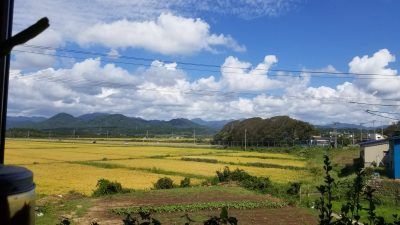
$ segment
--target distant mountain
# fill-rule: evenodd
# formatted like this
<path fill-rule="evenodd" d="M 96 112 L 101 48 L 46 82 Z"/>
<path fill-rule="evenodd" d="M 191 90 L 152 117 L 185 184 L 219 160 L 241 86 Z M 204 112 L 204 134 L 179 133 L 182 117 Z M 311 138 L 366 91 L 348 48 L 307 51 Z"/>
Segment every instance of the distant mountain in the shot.
<path fill-rule="evenodd" d="M 82 120 L 87 121 L 94 119 L 100 116 L 108 115 L 110 114 L 104 113 L 91 113 L 89 114 L 85 114 L 78 117 L 78 118 Z"/>
<path fill-rule="evenodd" d="M 338 123 L 336 124 L 332 124 L 320 125 L 316 125 L 317 128 L 326 128 L 331 129 L 329 128 L 334 129 L 334 128 L 341 129 L 366 129 L 366 127 L 354 124 L 344 123 Z"/>
<path fill-rule="evenodd" d="M 316 125 L 317 128 L 330 129 L 334 129 L 336 127 L 338 129 L 374 129 L 374 127 L 370 126 L 368 127 L 355 124 L 343 123 L 339 123 L 335 124 L 319 125 Z M 385 128 L 389 126 L 387 125 L 384 125 L 380 126 L 375 126 L 375 129 Z"/>
<path fill-rule="evenodd" d="M 8 128 L 16 128 L 33 129 L 61 135 L 71 135 L 90 136 L 107 134 L 111 136 L 141 135 L 149 133 L 151 135 L 169 135 L 173 133 L 176 135 L 192 135 L 194 129 L 196 129 L 196 134 L 205 134 L 207 135 L 214 134 L 218 131 L 206 126 L 195 123 L 190 120 L 182 118 L 174 119 L 168 121 L 158 120 L 145 120 L 141 118 L 130 117 L 120 114 L 115 114 L 97 113 L 87 114 L 76 117 L 66 113 L 59 113 L 47 119 L 46 118 L 33 120 L 34 119 L 26 119 L 19 123 L 15 123 L 10 122 Z M 7 121 L 15 121 L 16 119 L 10 116 Z"/>
<path fill-rule="evenodd" d="M 218 130 L 222 129 L 225 125 L 234 120 L 228 120 L 206 121 L 199 118 L 194 118 L 196 119 L 192 119 L 191 121 L 200 125 L 206 126 L 214 129 Z"/>
<path fill-rule="evenodd" d="M 7 128 L 14 127 L 22 127 L 46 120 L 48 118 L 44 117 L 34 117 L 16 116 L 17 117 L 12 116 L 8 116 L 7 118 L 6 125 L 7 123 Z"/>

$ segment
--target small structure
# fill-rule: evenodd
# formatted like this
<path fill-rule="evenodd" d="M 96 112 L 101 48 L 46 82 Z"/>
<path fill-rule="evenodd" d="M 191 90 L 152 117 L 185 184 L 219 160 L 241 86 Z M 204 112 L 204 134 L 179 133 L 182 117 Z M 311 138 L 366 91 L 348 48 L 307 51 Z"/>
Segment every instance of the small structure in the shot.
<path fill-rule="evenodd" d="M 319 146 L 323 147 L 330 146 L 331 141 L 329 137 L 313 136 L 311 141 L 310 139 L 310 145 L 313 146 Z"/>
<path fill-rule="evenodd" d="M 364 167 L 377 166 L 387 166 L 387 164 L 390 160 L 389 157 L 389 142 L 388 138 L 383 140 L 376 140 L 364 142 L 360 144 L 360 157 L 363 161 Z"/>
<path fill-rule="evenodd" d="M 389 174 L 392 178 L 396 179 L 400 179 L 400 136 L 395 136 L 390 139 L 390 158 L 388 164 Z"/>
<path fill-rule="evenodd" d="M 384 136 L 378 133 L 374 133 L 372 134 L 368 134 L 368 139 L 373 140 L 384 140 L 385 138 Z"/>

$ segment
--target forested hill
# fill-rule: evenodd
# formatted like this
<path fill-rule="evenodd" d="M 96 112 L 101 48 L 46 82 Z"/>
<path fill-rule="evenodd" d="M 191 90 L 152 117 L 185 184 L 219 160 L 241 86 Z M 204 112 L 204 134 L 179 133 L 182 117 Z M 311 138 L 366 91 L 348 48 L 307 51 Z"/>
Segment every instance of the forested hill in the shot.
<path fill-rule="evenodd" d="M 257 117 L 239 121 L 240 120 L 233 121 L 225 125 L 221 131 L 214 136 L 214 141 L 219 141 L 228 142 L 233 141 L 235 142 L 244 140 L 245 130 L 246 130 L 247 141 L 262 141 L 277 140 L 281 141 L 288 140 L 286 141 L 299 140 L 309 140 L 312 135 L 318 134 L 318 131 L 309 123 L 293 119 L 287 116 L 278 116 L 265 119 Z"/>
<path fill-rule="evenodd" d="M 98 113 L 88 114 L 77 117 L 64 113 L 60 113 L 50 118 L 41 118 L 33 121 L 28 118 L 10 117 L 7 118 L 7 129 L 13 129 L 15 134 L 22 129 L 30 129 L 37 132 L 45 132 L 46 134 L 51 134 L 61 136 L 69 135 L 84 136 L 104 136 L 108 135 L 113 136 L 122 136 L 167 135 L 181 135 L 192 136 L 194 131 L 199 135 L 209 135 L 215 134 L 218 130 L 202 125 L 196 123 L 184 118 L 173 119 L 168 121 L 158 120 L 145 120 L 141 118 L 132 117 L 128 117 L 121 114 L 112 114 Z"/>

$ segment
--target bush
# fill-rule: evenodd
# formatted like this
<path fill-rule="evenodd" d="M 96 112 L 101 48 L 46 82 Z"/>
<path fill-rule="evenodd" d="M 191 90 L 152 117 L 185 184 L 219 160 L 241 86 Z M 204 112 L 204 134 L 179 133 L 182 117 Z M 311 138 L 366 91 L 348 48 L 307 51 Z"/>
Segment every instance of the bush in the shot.
<path fill-rule="evenodd" d="M 190 182 L 191 182 L 190 178 L 186 177 L 182 180 L 181 181 L 180 186 L 181 188 L 190 187 L 191 186 Z"/>
<path fill-rule="evenodd" d="M 301 183 L 297 182 L 293 182 L 295 183 L 290 183 L 290 185 L 288 189 L 287 190 L 287 194 L 292 195 L 299 195 L 301 186 Z"/>
<path fill-rule="evenodd" d="M 163 177 L 165 178 L 161 178 L 154 184 L 154 188 L 157 189 L 172 189 L 173 187 L 173 180 L 167 177 Z"/>
<path fill-rule="evenodd" d="M 93 192 L 93 196 L 100 196 L 114 194 L 119 193 L 123 193 L 124 191 L 121 184 L 117 182 L 112 182 L 108 180 L 104 179 L 99 179 L 96 186 L 98 188 Z"/>
<path fill-rule="evenodd" d="M 269 178 L 259 177 L 253 176 L 249 174 L 243 170 L 239 169 L 236 169 L 233 171 L 230 170 L 229 167 L 225 167 L 222 171 L 216 171 L 218 180 L 220 182 L 236 181 L 242 186 L 248 189 L 261 191 L 262 192 L 266 192 L 266 190 L 271 184 Z"/>

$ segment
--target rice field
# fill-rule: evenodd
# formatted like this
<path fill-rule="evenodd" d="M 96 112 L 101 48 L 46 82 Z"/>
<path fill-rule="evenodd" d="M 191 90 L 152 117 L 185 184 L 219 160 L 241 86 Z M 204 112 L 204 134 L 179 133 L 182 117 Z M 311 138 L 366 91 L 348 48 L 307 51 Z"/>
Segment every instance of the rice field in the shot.
<path fill-rule="evenodd" d="M 222 155 L 218 155 L 216 156 L 212 155 L 206 156 L 188 156 L 184 158 L 193 158 L 208 159 L 212 159 L 220 161 L 218 162 L 233 163 L 259 163 L 272 164 L 284 166 L 301 167 L 305 167 L 307 162 L 298 160 L 292 159 L 288 159 L 268 158 L 264 158 L 242 157 L 238 156 Z"/>
<path fill-rule="evenodd" d="M 79 140 L 72 142 L 37 140 L 24 140 L 12 139 L 6 141 L 5 163 L 24 166 L 34 171 L 34 177 L 38 194 L 63 194 L 72 191 L 80 192 L 89 195 L 95 187 L 98 180 L 102 178 L 120 182 L 125 188 L 140 189 L 150 189 L 159 178 L 167 176 L 173 179 L 177 185 L 185 177 L 191 177 L 194 184 L 198 184 L 207 178 L 215 176 L 215 172 L 228 166 L 232 169 L 239 168 L 244 170 L 253 175 L 268 177 L 274 182 L 283 183 L 303 180 L 311 176 L 306 169 L 295 170 L 283 168 L 249 166 L 245 165 L 231 165 L 237 163 L 261 163 L 271 165 L 287 166 L 305 168 L 307 164 L 305 160 L 289 154 L 250 152 L 244 152 L 207 148 L 173 147 L 147 146 L 130 144 L 115 141 L 111 144 L 106 142 L 98 142 L 94 144 L 89 140 Z M 216 159 L 217 163 L 186 161 L 180 159 L 184 157 L 189 158 Z"/>

